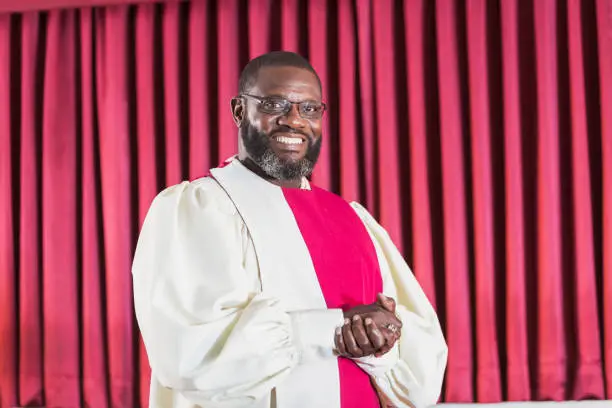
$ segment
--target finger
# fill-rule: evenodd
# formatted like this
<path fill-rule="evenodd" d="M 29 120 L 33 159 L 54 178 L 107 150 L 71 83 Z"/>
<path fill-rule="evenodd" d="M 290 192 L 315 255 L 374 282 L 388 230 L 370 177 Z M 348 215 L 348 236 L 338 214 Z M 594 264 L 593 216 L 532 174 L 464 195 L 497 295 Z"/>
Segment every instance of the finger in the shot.
<path fill-rule="evenodd" d="M 394 346 L 396 341 L 395 341 L 394 337 L 391 341 L 387 340 L 385 344 L 379 349 L 375 356 L 378 357 L 379 357 L 385 354 L 391 350 Z"/>
<path fill-rule="evenodd" d="M 401 329 L 403 325 L 401 321 L 396 315 L 383 309 L 380 309 L 374 313 L 369 314 L 368 317 L 371 317 L 379 328 L 385 328 L 391 325 L 395 326 L 397 329 Z"/>
<path fill-rule="evenodd" d="M 387 353 L 393 348 L 387 345 L 384 345 L 375 355 L 375 357 L 379 357 L 386 354 Z"/>
<path fill-rule="evenodd" d="M 377 357 L 378 357 L 385 354 L 394 347 L 395 343 L 397 342 L 398 338 L 397 334 L 396 334 L 385 328 L 381 329 L 383 330 L 380 330 L 385 340 L 385 344 L 381 347 L 375 355 Z"/>
<path fill-rule="evenodd" d="M 369 339 L 364 325 L 363 320 L 359 315 L 353 316 L 352 325 L 352 332 L 357 342 L 357 344 L 362 351 L 364 355 L 368 355 L 373 354 L 374 350 L 371 344 Z"/>
<path fill-rule="evenodd" d="M 335 331 L 335 344 L 339 355 L 346 356 L 347 352 L 342 333 L 342 327 L 337 327 Z"/>
<path fill-rule="evenodd" d="M 360 349 L 352 332 L 352 326 L 349 319 L 345 319 L 345 323 L 342 329 L 342 334 L 348 355 L 355 357 L 362 357 L 364 352 Z"/>
<path fill-rule="evenodd" d="M 375 353 L 375 357 L 380 357 L 384 355 L 390 351 L 393 348 L 385 344 L 379 351 Z"/>
<path fill-rule="evenodd" d="M 395 313 L 396 307 L 396 303 L 394 299 L 390 297 L 385 296 L 382 292 L 377 295 L 377 302 L 386 310 L 392 313 Z"/>
<path fill-rule="evenodd" d="M 365 323 L 366 329 L 368 336 L 373 348 L 378 351 L 381 347 L 385 345 L 386 340 L 382 333 L 374 323 L 371 318 L 366 318 Z"/>
<path fill-rule="evenodd" d="M 383 311 L 384 314 L 386 318 L 387 319 L 386 324 L 391 324 L 395 325 L 398 329 L 401 329 L 403 325 L 401 321 L 398 316 L 394 313 L 387 311 Z"/>

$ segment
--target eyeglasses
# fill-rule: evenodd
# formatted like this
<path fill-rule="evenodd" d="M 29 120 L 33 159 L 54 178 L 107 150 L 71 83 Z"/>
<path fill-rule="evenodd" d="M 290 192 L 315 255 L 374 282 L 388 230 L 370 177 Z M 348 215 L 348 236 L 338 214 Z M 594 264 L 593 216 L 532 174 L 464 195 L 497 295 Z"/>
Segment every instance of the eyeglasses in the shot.
<path fill-rule="evenodd" d="M 257 101 L 261 112 L 273 115 L 286 115 L 291 109 L 294 104 L 298 105 L 298 110 L 302 118 L 307 119 L 320 119 L 326 109 L 326 105 L 323 103 L 312 101 L 292 102 L 284 98 L 276 96 L 262 97 L 246 94 L 242 94 L 239 96 L 251 98 Z"/>

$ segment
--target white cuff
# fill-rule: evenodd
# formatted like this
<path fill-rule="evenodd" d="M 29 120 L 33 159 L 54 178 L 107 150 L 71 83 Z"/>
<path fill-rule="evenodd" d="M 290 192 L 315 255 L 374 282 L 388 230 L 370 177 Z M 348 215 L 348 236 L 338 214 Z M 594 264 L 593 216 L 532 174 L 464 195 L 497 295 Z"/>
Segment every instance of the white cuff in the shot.
<path fill-rule="evenodd" d="M 357 364 L 368 374 L 373 377 L 378 377 L 382 376 L 394 367 L 399 360 L 399 340 L 394 345 L 391 350 L 379 357 L 376 357 L 372 355 L 354 359 Z"/>
<path fill-rule="evenodd" d="M 344 319 L 343 313 L 341 309 L 323 309 L 319 310 L 306 310 L 289 312 L 292 321 L 293 329 L 294 342 L 300 354 L 300 364 L 315 359 L 334 358 L 336 357 L 334 353 L 335 345 L 334 341 L 335 329 L 343 325 Z"/>

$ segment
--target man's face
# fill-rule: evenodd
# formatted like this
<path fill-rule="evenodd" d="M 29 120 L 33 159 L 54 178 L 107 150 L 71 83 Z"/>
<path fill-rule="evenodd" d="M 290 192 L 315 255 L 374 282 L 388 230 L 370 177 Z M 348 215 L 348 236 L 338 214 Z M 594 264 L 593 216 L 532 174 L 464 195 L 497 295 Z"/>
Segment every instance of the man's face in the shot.
<path fill-rule="evenodd" d="M 291 102 L 311 102 L 313 106 L 320 104 L 321 100 L 320 86 L 314 74 L 304 69 L 293 67 L 266 67 L 259 71 L 256 83 L 247 93 L 249 97 L 242 97 L 243 112 L 234 108 L 235 119 L 239 116 L 241 147 L 241 159 L 249 158 L 271 177 L 281 180 L 291 180 L 310 175 L 319 155 L 322 141 L 321 136 L 322 120 L 320 116 L 309 114 L 309 104 L 302 105 L 302 113 L 298 104 L 293 104 L 287 113 L 271 113 L 261 102 L 271 100 L 266 98 L 282 98 Z"/>

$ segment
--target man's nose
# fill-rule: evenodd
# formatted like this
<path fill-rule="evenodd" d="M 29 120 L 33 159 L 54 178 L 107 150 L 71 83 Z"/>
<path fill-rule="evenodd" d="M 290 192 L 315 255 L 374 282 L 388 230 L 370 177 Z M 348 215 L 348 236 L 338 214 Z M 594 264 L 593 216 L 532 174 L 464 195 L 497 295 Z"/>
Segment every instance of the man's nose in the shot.
<path fill-rule="evenodd" d="M 301 115 L 299 111 L 299 106 L 296 104 L 292 104 L 290 110 L 284 115 L 279 118 L 279 124 L 288 126 L 294 128 L 302 128 L 306 126 L 306 121 Z"/>

